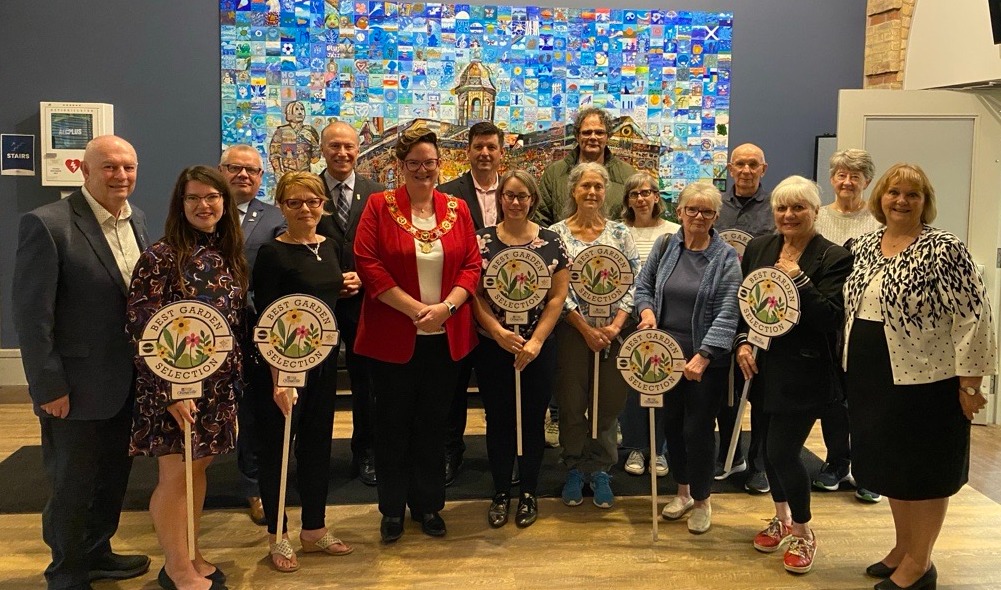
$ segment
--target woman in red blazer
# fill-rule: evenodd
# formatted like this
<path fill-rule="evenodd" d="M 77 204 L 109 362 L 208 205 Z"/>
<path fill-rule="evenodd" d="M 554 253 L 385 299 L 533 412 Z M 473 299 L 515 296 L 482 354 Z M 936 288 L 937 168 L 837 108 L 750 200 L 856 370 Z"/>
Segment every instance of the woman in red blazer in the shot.
<path fill-rule="evenodd" d="M 377 438 L 375 447 L 382 540 L 387 543 L 397 540 L 403 533 L 403 519 L 407 504 L 426 535 L 441 536 L 447 532 L 440 514 L 445 501 L 444 454 L 446 419 L 458 378 L 457 361 L 469 353 L 477 342 L 470 305 L 464 305 L 479 282 L 480 259 L 471 218 L 465 202 L 435 190 L 439 165 L 436 134 L 422 127 L 406 131 L 394 150 L 402 166 L 403 188 L 371 195 L 358 223 L 355 245 L 356 266 L 366 290 L 354 352 L 374 359 L 371 369 L 376 403 Z"/>

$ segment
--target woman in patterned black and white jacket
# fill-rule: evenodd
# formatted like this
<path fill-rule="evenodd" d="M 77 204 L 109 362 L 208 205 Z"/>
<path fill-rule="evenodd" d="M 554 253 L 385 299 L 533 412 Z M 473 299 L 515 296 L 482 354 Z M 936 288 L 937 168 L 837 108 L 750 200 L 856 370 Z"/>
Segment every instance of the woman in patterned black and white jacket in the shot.
<path fill-rule="evenodd" d="M 845 286 L 846 331 L 843 361 L 847 373 L 854 475 L 858 484 L 889 497 L 897 542 L 886 556 L 866 569 L 867 574 L 885 579 L 875 588 L 934 588 L 938 575 L 931 561 L 931 550 L 944 522 L 948 501 L 968 480 L 970 423 L 975 413 L 984 407 L 986 400 L 979 390 L 983 375 L 993 375 L 997 350 L 989 305 L 982 279 L 965 245 L 956 235 L 926 225 L 935 219 L 935 193 L 925 173 L 916 165 L 896 164 L 875 184 L 869 204 L 872 214 L 887 227 L 862 236 L 851 247 L 856 261 Z"/>

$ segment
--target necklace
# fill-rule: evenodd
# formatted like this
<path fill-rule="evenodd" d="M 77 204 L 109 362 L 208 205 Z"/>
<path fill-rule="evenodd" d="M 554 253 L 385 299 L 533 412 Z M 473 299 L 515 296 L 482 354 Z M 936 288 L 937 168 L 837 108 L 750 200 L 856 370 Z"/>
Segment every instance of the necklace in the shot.
<path fill-rule="evenodd" d="M 835 201 L 834 206 L 835 210 L 840 213 L 846 215 L 855 213 L 862 209 L 866 202 L 859 200 L 856 204 L 852 204 L 848 207 L 842 207 L 838 201 Z"/>
<path fill-rule="evenodd" d="M 292 239 L 297 243 L 306 247 L 308 251 L 314 255 L 317 261 L 322 261 L 322 258 L 319 254 L 320 241 L 314 244 L 310 244 L 297 238 L 293 238 L 289 236 Z"/>

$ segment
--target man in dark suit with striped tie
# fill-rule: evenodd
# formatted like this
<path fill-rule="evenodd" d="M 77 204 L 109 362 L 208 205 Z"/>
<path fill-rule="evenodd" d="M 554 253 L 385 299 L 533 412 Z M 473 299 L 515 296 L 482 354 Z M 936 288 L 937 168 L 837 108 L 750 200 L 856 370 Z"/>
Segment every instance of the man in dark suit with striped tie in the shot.
<path fill-rule="evenodd" d="M 343 275 L 344 287 L 335 310 L 339 330 L 345 346 L 345 356 L 352 392 L 353 431 L 351 445 L 353 457 L 352 466 L 363 483 L 373 486 L 377 483 L 374 459 L 374 408 L 367 360 L 353 351 L 361 309 L 363 286 L 355 269 L 354 242 L 357 224 L 370 194 L 385 190 L 384 186 L 355 173 L 355 166 L 360 150 L 359 136 L 352 126 L 344 122 L 333 122 L 321 131 L 321 151 L 328 167 L 320 174 L 331 201 L 327 203 L 329 215 L 322 218 L 317 228 L 317 232 L 333 239 L 338 245 L 338 257 Z"/>
<path fill-rule="evenodd" d="M 285 230 L 286 221 L 279 209 L 258 199 L 257 195 L 263 179 L 262 159 L 256 149 L 249 145 L 239 144 L 227 148 L 221 155 L 219 169 L 226 180 L 237 205 L 244 239 L 244 251 L 251 276 L 257 253 L 262 245 L 272 240 Z M 249 337 L 253 331 L 247 330 L 248 338 L 242 343 L 245 389 L 238 409 L 239 435 L 237 441 L 237 459 L 242 478 L 242 493 L 247 499 L 250 518 L 259 526 L 266 523 L 257 480 L 258 470 L 255 438 L 256 434 L 253 405 L 258 396 L 256 392 L 262 388 L 271 389 L 270 369 L 258 356 L 254 345 Z M 257 315 L 252 303 L 252 297 L 248 297 L 248 326 L 256 325 Z"/>

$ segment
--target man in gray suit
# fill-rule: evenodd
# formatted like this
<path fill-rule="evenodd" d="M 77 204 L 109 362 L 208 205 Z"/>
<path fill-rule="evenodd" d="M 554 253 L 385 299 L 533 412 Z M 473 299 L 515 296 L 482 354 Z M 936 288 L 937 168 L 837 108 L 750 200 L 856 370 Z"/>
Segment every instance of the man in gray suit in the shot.
<path fill-rule="evenodd" d="M 493 123 L 484 121 L 474 124 L 469 130 L 467 144 L 467 154 L 470 170 L 457 178 L 439 186 L 438 191 L 456 196 L 466 201 L 476 230 L 496 225 L 498 216 L 496 197 L 499 180 L 499 171 L 504 155 L 505 133 Z M 446 468 L 445 481 L 447 486 L 453 483 L 461 467 L 466 447 L 463 438 L 467 417 L 468 387 L 475 360 L 476 348 L 461 360 L 457 387 L 449 412 L 446 439 Z"/>
<path fill-rule="evenodd" d="M 374 454 L 375 431 L 373 402 L 367 358 L 355 354 L 353 349 L 359 321 L 362 301 L 361 281 L 355 269 L 354 242 L 358 221 L 370 195 L 385 190 L 384 186 L 356 174 L 355 166 L 360 150 L 359 136 L 352 126 L 343 122 L 333 122 L 321 131 L 321 151 L 328 167 L 320 174 L 330 199 L 327 204 L 330 215 L 324 216 L 317 227 L 317 232 L 333 239 L 338 246 L 338 258 L 343 275 L 344 286 L 335 310 L 339 330 L 345 346 L 345 358 L 352 390 L 353 431 L 351 445 L 353 458 L 352 468 L 364 484 L 373 486 L 377 484 Z"/>
<path fill-rule="evenodd" d="M 229 147 L 221 155 L 219 169 L 227 182 L 238 208 L 244 239 L 244 251 L 248 264 L 248 271 L 252 272 L 257 253 L 262 244 L 269 242 L 285 230 L 286 221 L 279 209 L 256 198 L 263 179 L 262 158 L 253 146 L 240 144 Z M 262 387 L 270 394 L 271 384 L 270 370 L 257 354 L 255 346 L 249 337 L 253 332 L 248 330 L 246 340 L 240 344 L 243 350 L 245 386 L 238 410 L 239 432 L 237 443 L 237 459 L 243 482 L 242 492 L 247 500 L 250 518 L 255 524 L 262 525 L 266 523 L 257 480 L 258 468 L 255 447 L 255 422 L 253 405 Z M 256 325 L 257 316 L 249 296 L 247 326 Z"/>
<path fill-rule="evenodd" d="M 112 552 L 110 540 L 117 530 L 132 461 L 128 453 L 134 397 L 134 359 L 136 351 L 125 332 L 127 290 L 132 270 L 148 240 L 143 213 L 126 201 L 135 188 L 137 165 L 136 151 L 126 140 L 113 136 L 100 136 L 87 144 L 82 165 L 84 186 L 65 199 L 37 208 L 21 217 L 13 285 L 14 317 L 34 411 L 40 420 L 43 462 L 53 490 L 42 515 L 43 539 L 51 547 L 52 561 L 44 573 L 50 589 L 91 588 L 90 581 L 104 578 L 127 579 L 147 572 L 151 560 L 145 555 L 118 555 Z"/>

